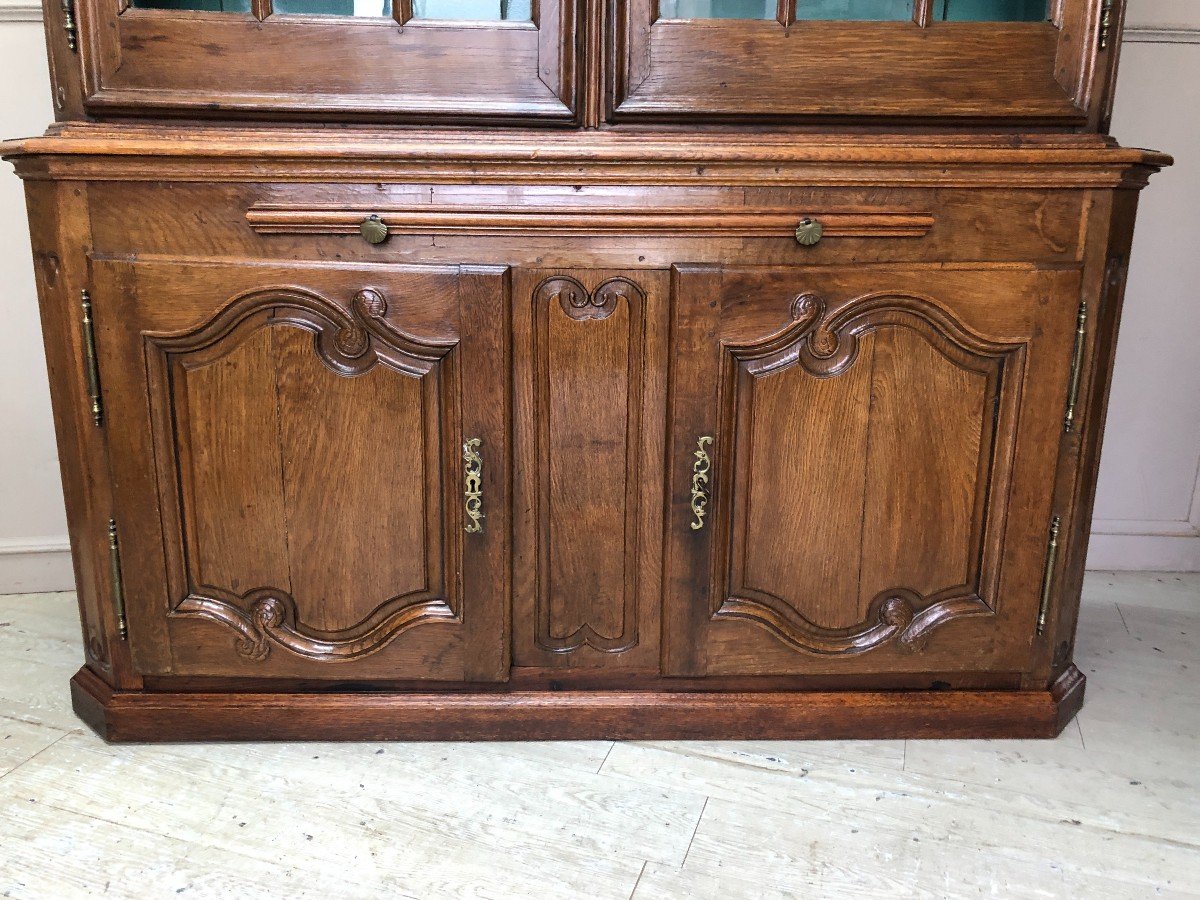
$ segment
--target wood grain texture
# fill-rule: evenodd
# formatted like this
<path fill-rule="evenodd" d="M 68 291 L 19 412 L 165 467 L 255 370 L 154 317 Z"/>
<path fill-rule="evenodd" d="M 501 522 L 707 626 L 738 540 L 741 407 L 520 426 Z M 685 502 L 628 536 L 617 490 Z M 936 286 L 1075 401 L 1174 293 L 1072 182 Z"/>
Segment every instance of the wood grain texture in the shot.
<path fill-rule="evenodd" d="M 575 65 L 573 4 L 559 0 L 540 0 L 539 25 L 512 23 L 468 27 L 432 22 L 409 22 L 402 26 L 384 19 L 344 21 L 298 16 L 268 16 L 263 22 L 249 16 L 216 13 L 119 8 L 94 0 L 83 0 L 78 9 L 83 60 L 83 105 L 91 114 L 138 113 L 235 117 L 411 121 L 526 121 L 542 119 L 570 123 L 574 118 Z"/>
<path fill-rule="evenodd" d="M 650 212 L 627 208 L 571 207 L 556 203 L 542 211 L 525 206 L 506 209 L 473 206 L 435 207 L 425 204 L 410 207 L 302 208 L 258 203 L 246 212 L 246 220 L 258 234 L 358 234 L 361 222 L 369 215 L 379 215 L 394 233 L 488 235 L 523 234 L 542 232 L 594 236 L 621 234 L 676 236 L 681 234 L 711 236 L 793 237 L 800 219 L 814 217 L 824 225 L 824 238 L 923 238 L 936 223 L 932 214 L 864 211 L 860 212 L 772 209 L 729 210 L 715 213 L 695 208 L 659 208 Z"/>
<path fill-rule="evenodd" d="M 588 271 L 586 283 L 555 272 L 522 272 L 518 296 L 528 291 L 531 298 L 514 323 L 521 359 L 516 370 L 519 431 L 516 452 L 523 473 L 516 479 L 518 508 L 527 510 L 517 534 L 518 555 L 529 567 L 518 579 L 516 659 L 522 665 L 634 665 L 652 656 L 657 643 L 657 540 L 662 524 L 654 499 L 661 491 L 655 459 L 662 440 L 662 426 L 646 416 L 661 404 L 661 273 L 639 273 L 637 281 L 618 272 Z"/>
<path fill-rule="evenodd" d="M 437 694 L 148 694 L 116 692 L 85 668 L 72 679 L 72 696 L 77 715 L 109 742 L 241 740 L 619 740 L 694 739 L 716 732 L 728 739 L 828 739 L 949 737 L 966 738 L 1050 738 L 1058 735 L 1082 705 L 1085 679 L 1076 669 L 1069 670 L 1049 690 L 977 692 L 697 693 L 529 693 L 457 695 Z"/>
<path fill-rule="evenodd" d="M 1028 642 L 1018 635 L 1038 607 L 1041 555 L 1022 563 L 1012 549 L 1015 531 L 1026 529 L 1032 543 L 1046 527 L 1045 498 L 1013 504 L 1016 464 L 1053 465 L 1057 444 L 1044 445 L 1036 435 L 1054 435 L 1056 403 L 1034 398 L 1062 377 L 1048 374 L 1068 361 L 1055 351 L 1070 329 L 1069 307 L 1043 311 L 1039 298 L 1051 282 L 1070 295 L 1077 273 L 974 269 L 930 272 L 811 270 L 801 273 L 696 268 L 680 271 L 676 283 L 675 414 L 671 462 L 674 497 L 668 537 L 670 551 L 665 664 L 675 675 L 904 669 L 939 658 L 945 668 L 976 666 L 983 657 L 1020 669 L 1027 664 Z M 715 436 L 712 523 L 702 533 L 691 529 L 687 497 L 678 492 L 690 465 L 687 455 L 698 434 Z M 984 295 L 1007 297 L 1005 308 L 976 305 Z M 961 617 L 949 636 L 936 632 Z"/>
<path fill-rule="evenodd" d="M 502 316 L 461 336 L 462 308 L 479 304 L 504 307 L 501 271 L 470 273 L 431 269 L 384 273 L 334 267 L 307 271 L 310 287 L 270 287 L 299 277 L 245 263 L 237 267 L 99 264 L 104 309 L 123 307 L 129 328 L 101 333 L 101 355 L 115 373 L 127 353 L 146 356 L 145 381 L 132 370 L 111 388 L 119 408 L 113 421 L 131 440 L 154 447 L 155 469 L 137 466 L 138 450 L 118 472 L 119 496 L 141 516 L 121 521 L 135 653 L 144 672 L 298 674 L 330 662 L 429 677 L 506 677 L 503 635 L 482 630 L 503 620 L 483 608 L 504 609 L 506 580 L 492 570 L 506 545 L 503 482 L 492 478 L 486 504 L 490 527 L 479 537 L 464 535 L 461 510 L 464 403 L 480 403 L 478 387 L 464 388 L 463 362 L 503 372 L 506 355 Z M 503 472 L 507 456 L 502 414 L 481 436 L 491 467 Z M 463 568 L 469 536 L 486 548 L 487 569 Z M 150 395 L 148 419 L 138 418 L 138 403 L 121 402 L 126 389 Z M 490 291 L 460 294 L 461 283 L 483 277 Z M 143 561 L 165 552 L 166 581 Z M 493 381 L 493 404 L 504 397 L 503 378 Z M 162 508 L 162 534 L 147 513 Z M 168 291 L 178 302 L 168 307 L 158 302 Z"/>
<path fill-rule="evenodd" d="M 271 128 L 208 129 L 165 126 L 69 124 L 45 136 L 0 144 L 0 157 L 13 159 L 21 177 L 96 180 L 262 181 L 377 182 L 477 183 L 486 177 L 500 184 L 690 184 L 891 186 L 1037 188 L 1144 187 L 1150 174 L 1173 161 L 1165 154 L 1117 146 L 1093 134 L 1039 134 L 1001 135 L 872 133 L 869 141 L 844 133 L 712 132 L 699 141 L 686 132 L 597 131 L 593 132 L 463 131 L 424 129 L 419 133 L 338 129 L 335 137 L 327 130 Z"/>
<path fill-rule="evenodd" d="M 616 15 L 612 116 L 615 121 L 679 121 L 794 122 L 806 118 L 827 123 L 846 118 L 896 123 L 906 120 L 1047 122 L 1058 125 L 1087 124 L 1092 96 L 1104 94 L 1111 69 L 1096 65 L 1095 32 L 1102 0 L 1064 0 L 1057 22 L 1030 23 L 910 22 L 788 21 L 756 21 L 712 19 L 682 21 L 656 20 L 653 0 L 622 0 Z"/>

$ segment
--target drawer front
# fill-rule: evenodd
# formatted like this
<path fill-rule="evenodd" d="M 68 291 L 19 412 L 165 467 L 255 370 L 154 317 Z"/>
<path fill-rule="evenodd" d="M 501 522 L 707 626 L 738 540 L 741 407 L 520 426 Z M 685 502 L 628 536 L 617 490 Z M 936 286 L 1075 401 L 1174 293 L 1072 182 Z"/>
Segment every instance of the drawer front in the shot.
<path fill-rule="evenodd" d="M 536 266 L 664 267 L 683 262 L 726 264 L 792 265 L 903 261 L 982 261 L 1077 262 L 1081 256 L 1088 197 L 1084 190 L 1043 190 L 872 188 L 748 188 L 729 186 L 394 185 L 105 183 L 93 187 L 95 242 L 101 252 L 357 260 L 363 262 L 487 263 Z M 797 241 L 797 227 L 808 219 L 821 225 L 820 241 L 806 246 Z M 359 229 L 373 215 L 387 228 L 381 243 L 368 243 Z"/>

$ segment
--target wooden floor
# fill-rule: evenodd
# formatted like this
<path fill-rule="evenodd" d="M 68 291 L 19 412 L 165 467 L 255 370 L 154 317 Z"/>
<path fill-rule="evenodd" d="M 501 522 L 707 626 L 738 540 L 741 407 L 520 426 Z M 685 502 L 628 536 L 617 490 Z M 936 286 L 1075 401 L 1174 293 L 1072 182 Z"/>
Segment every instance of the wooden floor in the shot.
<path fill-rule="evenodd" d="M 71 595 L 0 596 L 0 896 L 9 897 L 391 898 L 396 897 L 662 898 L 1051 896 L 1077 898 L 1200 896 L 1200 576 L 1090 576 L 1076 659 L 1089 680 L 1086 706 L 1078 720 L 1055 742 L 643 743 L 106 746 L 71 715 L 66 684 L 80 662 L 79 637 Z"/>

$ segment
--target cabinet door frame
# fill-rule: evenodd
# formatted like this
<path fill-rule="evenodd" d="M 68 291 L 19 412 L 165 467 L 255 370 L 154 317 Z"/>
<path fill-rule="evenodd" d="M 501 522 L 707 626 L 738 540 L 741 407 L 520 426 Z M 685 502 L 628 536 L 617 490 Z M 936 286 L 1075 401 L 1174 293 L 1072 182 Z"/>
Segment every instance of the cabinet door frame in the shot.
<path fill-rule="evenodd" d="M 347 121 L 389 121 L 409 123 L 574 122 L 577 92 L 575 0 L 534 0 L 532 22 L 469 22 L 411 19 L 411 2 L 396 3 L 401 20 L 270 13 L 269 0 L 255 0 L 251 14 L 132 8 L 126 0 L 80 0 L 78 9 L 84 108 L 94 114 L 146 114 Z"/>
<path fill-rule="evenodd" d="M 133 662 L 141 675 L 229 675 L 280 678 L 506 681 L 509 669 L 510 540 L 507 495 L 509 452 L 507 269 L 496 267 L 408 266 L 160 260 L 131 262 L 92 258 L 97 345 L 114 482 L 114 504 Z M 360 378 L 380 366 L 417 378 L 425 460 L 424 492 L 425 588 L 366 600 L 375 610 L 349 627 L 327 630 L 306 621 L 299 608 L 321 600 L 293 595 L 280 584 L 198 585 L 196 581 L 194 476 L 186 476 L 191 449 L 176 438 L 181 425 L 188 428 L 187 384 L 173 375 L 235 351 L 259 331 L 287 328 L 304 334 L 327 377 Z M 451 311 L 413 335 L 389 317 L 389 306 L 406 287 L 419 293 L 440 288 L 458 295 L 442 306 Z M 194 300 L 178 311 L 140 295 L 168 284 L 189 269 L 216 283 L 213 306 Z M 466 439 L 481 438 L 483 530 L 468 534 Z M 197 297 L 196 281 L 179 291 Z M 295 537 L 285 516 L 286 542 Z M 382 474 L 374 490 L 388 490 Z"/>
<path fill-rule="evenodd" d="M 1104 0 L 1051 0 L 1049 22 L 929 22 L 930 0 L 916 0 L 913 21 L 884 22 L 795 20 L 795 0 L 780 0 L 775 20 L 698 19 L 657 20 L 658 0 L 613 0 L 607 116 L 611 122 L 716 120 L 737 124 L 830 123 L 851 117 L 881 123 L 947 123 L 1107 127 L 1125 0 L 1114 0 L 1106 12 Z M 1105 17 L 1109 23 L 1103 48 L 1099 38 Z"/>
<path fill-rule="evenodd" d="M 1039 489 L 1039 479 L 1053 478 L 1058 457 L 1081 280 L 1078 268 L 971 264 L 920 267 L 925 272 L 904 274 L 909 267 L 883 265 L 779 268 L 676 266 L 671 370 L 667 549 L 664 599 L 663 670 L 666 675 L 824 675 L 932 671 L 1023 671 L 1028 665 L 1039 601 L 1052 491 Z M 981 413 L 978 472 L 965 584 L 939 584 L 923 595 L 889 579 L 858 623 L 838 628 L 811 622 L 786 599 L 771 598 L 737 580 L 750 527 L 736 527 L 745 511 L 749 437 L 741 427 L 756 395 L 743 390 L 749 369 L 773 372 L 799 367 L 816 382 L 844 377 L 854 366 L 860 337 L 882 327 L 907 327 L 916 325 L 934 351 L 962 370 L 976 368 L 987 384 Z M 954 291 L 978 278 L 976 296 L 957 310 Z M 1020 305 L 1006 308 L 994 292 L 1004 286 L 1020 290 Z M 757 330 L 733 337 L 747 314 Z M 747 296 L 740 290 L 762 279 L 760 296 Z M 815 520 L 807 537 L 820 543 L 820 522 Z M 985 316 L 986 330 L 971 324 Z"/>

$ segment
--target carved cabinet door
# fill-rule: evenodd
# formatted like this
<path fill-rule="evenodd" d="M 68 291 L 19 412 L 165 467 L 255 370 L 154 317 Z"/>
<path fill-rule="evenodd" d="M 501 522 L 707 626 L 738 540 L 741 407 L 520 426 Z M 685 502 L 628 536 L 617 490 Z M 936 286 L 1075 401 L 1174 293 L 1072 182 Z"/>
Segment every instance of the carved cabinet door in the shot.
<path fill-rule="evenodd" d="M 133 656 L 143 674 L 373 679 L 502 680 L 507 677 L 508 539 L 507 271 L 499 268 L 95 261 L 93 303 L 116 500 L 115 520 Z"/>
<path fill-rule="evenodd" d="M 675 271 L 670 385 L 669 503 L 664 624 L 664 670 L 677 675 L 1018 672 L 1025 668 L 1036 627 L 1051 518 L 1051 495 L 1067 397 L 1080 287 L 1078 271 L 1015 265 L 864 267 L 765 269 L 680 268 Z"/>

